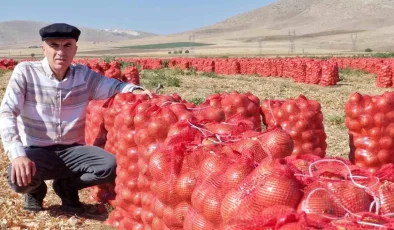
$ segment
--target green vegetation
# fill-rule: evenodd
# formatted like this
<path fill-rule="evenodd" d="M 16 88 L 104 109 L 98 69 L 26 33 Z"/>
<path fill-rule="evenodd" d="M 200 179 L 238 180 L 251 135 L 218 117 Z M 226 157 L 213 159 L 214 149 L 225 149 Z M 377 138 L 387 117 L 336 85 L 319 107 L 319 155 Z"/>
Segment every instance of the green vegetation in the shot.
<path fill-rule="evenodd" d="M 210 78 L 222 78 L 222 77 L 217 75 L 216 73 L 212 72 L 203 72 L 198 75 Z"/>
<path fill-rule="evenodd" d="M 181 80 L 178 78 L 174 76 L 170 76 L 166 78 L 166 85 L 170 87 L 180 87 Z"/>
<path fill-rule="evenodd" d="M 393 58 L 394 56 L 394 52 L 389 52 L 385 53 L 376 53 L 372 55 L 372 57 L 383 58 Z"/>
<path fill-rule="evenodd" d="M 171 69 L 168 70 L 168 71 L 170 75 L 183 75 L 185 74 L 183 70 L 178 67 Z"/>
<path fill-rule="evenodd" d="M 9 70 L 2 69 L 0 69 L 0 77 L 1 77 Z"/>
<path fill-rule="evenodd" d="M 183 75 L 183 71 L 181 72 L 177 71 L 177 69 L 161 69 L 157 70 L 145 70 L 144 72 L 140 74 L 140 78 L 142 85 L 150 89 L 154 89 L 158 87 L 159 85 L 167 87 L 181 87 L 181 82 L 182 84 L 181 78 L 180 80 L 179 75 Z"/>
<path fill-rule="evenodd" d="M 198 97 L 197 98 L 193 98 L 189 101 L 195 105 L 203 104 L 202 103 L 206 100 L 204 98 Z"/>
<path fill-rule="evenodd" d="M 195 67 L 189 67 L 187 71 L 185 71 L 185 74 L 188 75 L 197 75 L 197 72 Z"/>
<path fill-rule="evenodd" d="M 329 115 L 324 119 L 326 120 L 325 122 L 331 125 L 336 126 L 340 129 L 344 130 L 345 128 L 346 130 L 345 121 L 345 115 Z"/>
<path fill-rule="evenodd" d="M 393 58 L 394 56 L 394 52 L 382 52 L 374 53 L 370 52 L 372 53 L 364 54 L 353 55 L 352 58 L 371 58 L 369 57 L 378 58 Z"/>
<path fill-rule="evenodd" d="M 164 68 L 168 68 L 168 64 L 170 60 L 166 59 L 163 59 L 162 62 L 162 67 Z"/>
<path fill-rule="evenodd" d="M 121 71 L 122 71 L 127 67 L 131 65 L 131 62 L 120 61 L 119 63 Z"/>
<path fill-rule="evenodd" d="M 335 115 L 328 115 L 327 118 L 326 117 L 328 123 L 332 125 L 339 125 L 344 124 L 345 120 L 345 116 Z"/>
<path fill-rule="evenodd" d="M 172 48 L 189 47 L 208 46 L 213 44 L 204 43 L 188 42 L 175 42 L 173 43 L 163 43 L 153 44 L 141 45 L 129 46 L 119 47 L 122 48 L 141 49 L 167 49 Z"/>
<path fill-rule="evenodd" d="M 111 62 L 116 60 L 116 58 L 111 56 L 104 56 L 101 60 L 108 63 L 112 63 Z"/>
<path fill-rule="evenodd" d="M 135 66 L 138 70 L 138 72 L 141 72 L 142 70 L 142 66 L 139 64 L 134 62 L 130 62 L 130 65 Z"/>
<path fill-rule="evenodd" d="M 373 50 L 369 48 L 367 48 L 366 47 L 365 52 L 373 52 Z"/>
<path fill-rule="evenodd" d="M 340 69 L 339 72 L 340 75 L 360 75 L 367 74 L 369 73 L 363 70 L 354 70 L 350 68 L 343 68 L 345 69 Z"/>

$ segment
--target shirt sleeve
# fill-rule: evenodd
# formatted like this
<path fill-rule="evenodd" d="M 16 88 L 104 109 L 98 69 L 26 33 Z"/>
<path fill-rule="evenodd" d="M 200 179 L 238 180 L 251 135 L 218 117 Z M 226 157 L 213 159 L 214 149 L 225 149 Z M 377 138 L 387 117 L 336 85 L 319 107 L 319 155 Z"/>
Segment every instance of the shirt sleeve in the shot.
<path fill-rule="evenodd" d="M 5 94 L 1 103 L 0 112 L 0 129 L 2 142 L 6 153 L 11 161 L 20 156 L 26 156 L 26 153 L 18 131 L 17 124 L 17 118 L 23 108 L 25 100 L 26 81 L 24 76 L 18 64 L 14 69 L 8 84 Z"/>
<path fill-rule="evenodd" d="M 125 83 L 113 78 L 109 78 L 89 69 L 87 66 L 87 82 L 89 90 L 90 100 L 101 100 L 109 98 L 118 93 L 122 93 L 131 92 L 136 89 L 144 89 L 143 87 L 133 84 L 129 83 Z"/>

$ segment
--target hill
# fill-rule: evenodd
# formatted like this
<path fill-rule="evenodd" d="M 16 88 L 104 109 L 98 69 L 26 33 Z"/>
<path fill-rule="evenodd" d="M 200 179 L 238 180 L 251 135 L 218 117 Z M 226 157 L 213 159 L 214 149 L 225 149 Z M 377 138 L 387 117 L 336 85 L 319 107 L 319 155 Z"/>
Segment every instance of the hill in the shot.
<path fill-rule="evenodd" d="M 46 22 L 27 21 L 8 21 L 4 22 L 0 22 L 0 47 L 11 46 L 21 46 L 40 45 L 39 29 L 51 23 Z M 81 30 L 80 42 L 85 43 L 98 43 L 102 42 L 106 43 L 115 42 L 126 40 L 155 36 L 155 34 L 139 31 L 130 30 L 122 29 L 96 29 L 76 26 Z"/>

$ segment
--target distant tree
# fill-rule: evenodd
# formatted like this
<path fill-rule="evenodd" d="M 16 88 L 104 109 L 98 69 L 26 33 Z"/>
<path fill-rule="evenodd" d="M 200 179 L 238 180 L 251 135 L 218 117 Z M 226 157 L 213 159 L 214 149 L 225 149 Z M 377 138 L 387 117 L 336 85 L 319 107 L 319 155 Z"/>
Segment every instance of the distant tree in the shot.
<path fill-rule="evenodd" d="M 35 57 L 35 53 L 31 53 L 30 57 L 31 55 L 31 58 L 33 58 Z"/>
<path fill-rule="evenodd" d="M 173 52 L 169 51 L 168 50 L 168 54 L 171 54 Z"/>
<path fill-rule="evenodd" d="M 177 51 L 173 51 L 173 54 L 177 54 L 179 52 Z"/>
<path fill-rule="evenodd" d="M 189 50 L 185 50 L 185 53 L 189 53 Z"/>
<path fill-rule="evenodd" d="M 181 50 L 180 49 L 179 54 L 182 54 L 183 51 Z"/>
<path fill-rule="evenodd" d="M 373 52 L 373 50 L 369 48 L 365 49 L 365 52 Z"/>

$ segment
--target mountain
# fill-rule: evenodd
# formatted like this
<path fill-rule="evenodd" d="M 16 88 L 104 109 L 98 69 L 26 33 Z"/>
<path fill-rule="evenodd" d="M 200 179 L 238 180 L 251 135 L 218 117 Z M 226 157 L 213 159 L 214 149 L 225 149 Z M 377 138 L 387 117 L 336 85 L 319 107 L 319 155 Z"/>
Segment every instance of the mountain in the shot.
<path fill-rule="evenodd" d="M 333 54 L 346 53 L 350 51 L 363 51 L 367 48 L 371 48 L 375 51 L 394 51 L 394 0 L 277 0 L 276 2 L 226 19 L 212 25 L 175 34 L 156 36 L 152 34 L 121 29 L 103 29 L 99 30 L 87 28 L 82 28 L 81 40 L 88 42 L 88 46 L 80 46 L 85 55 L 106 55 L 110 54 L 125 55 L 168 55 L 170 49 L 144 50 L 138 49 L 124 48 L 130 46 L 164 43 L 189 42 L 207 43 L 212 45 L 193 48 L 193 54 L 206 55 L 215 54 L 226 55 L 265 54 L 272 55 L 293 53 L 300 54 L 304 53 L 317 54 Z M 45 24 L 36 22 L 15 21 L 11 22 L 0 23 L 0 50 L 3 44 L 15 44 L 30 41 L 38 41 L 38 29 Z M 290 51 L 291 41 L 294 41 L 295 50 Z M 294 32 L 294 39 L 289 38 L 289 31 Z M 181 47 L 187 49 L 192 47 Z"/>
<path fill-rule="evenodd" d="M 7 21 L 3 22 L 0 22 L 0 47 L 5 46 L 13 46 L 36 45 L 40 43 L 39 29 L 51 23 L 46 22 L 27 21 Z M 130 30 L 124 29 L 96 29 L 76 26 L 81 30 L 80 42 L 85 42 L 93 43 L 104 42 L 116 42 L 126 40 L 155 36 L 155 34 L 139 31 Z"/>
<path fill-rule="evenodd" d="M 194 33 L 202 35 L 216 33 L 224 33 L 254 29 L 263 29 L 280 32 L 286 31 L 290 29 L 295 30 L 299 34 L 304 34 L 317 33 L 327 31 L 350 31 L 373 30 L 394 25 L 394 0 L 280 0 L 275 3 L 229 18 L 223 21 L 210 26 L 195 30 Z"/>
<path fill-rule="evenodd" d="M 138 37 L 136 36 L 141 36 L 141 34 L 148 34 L 144 32 L 134 31 L 136 30 L 120 29 L 99 29 L 99 31 L 104 31 L 119 35 L 129 35 L 134 36 Z"/>

